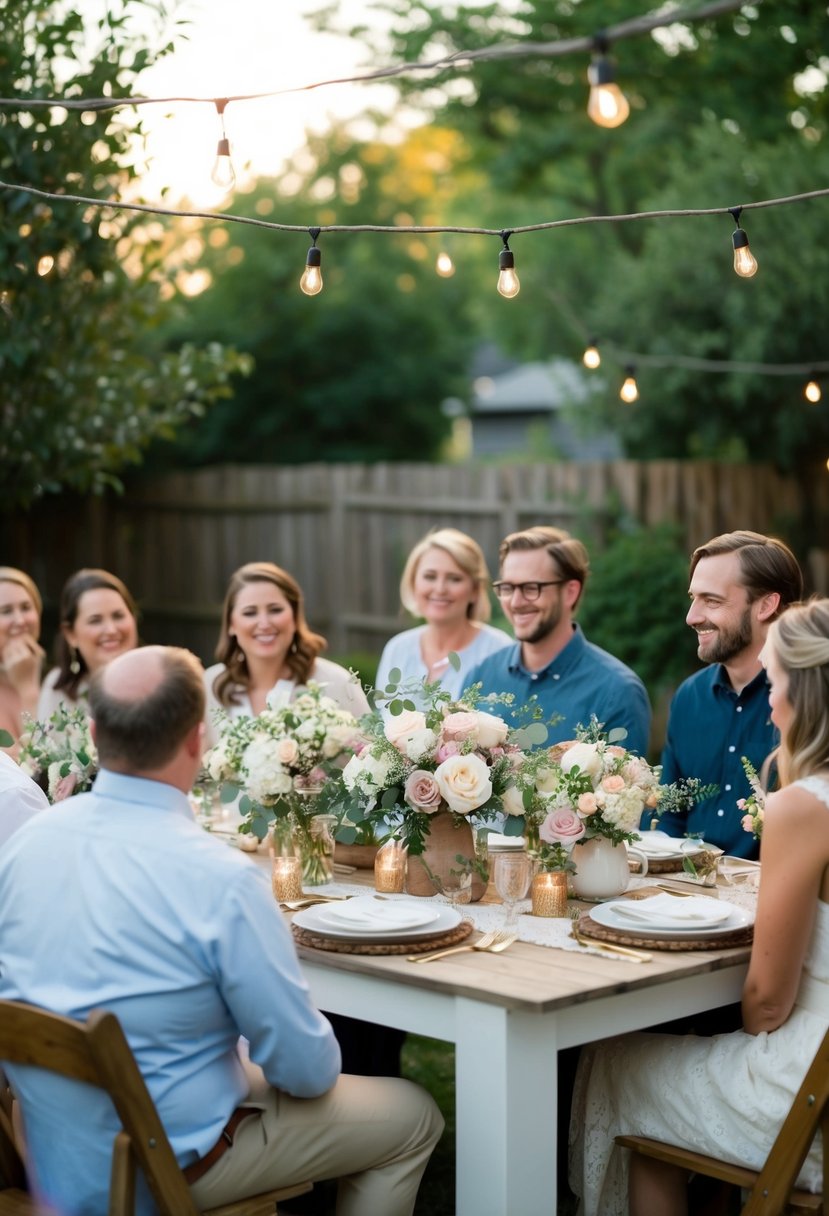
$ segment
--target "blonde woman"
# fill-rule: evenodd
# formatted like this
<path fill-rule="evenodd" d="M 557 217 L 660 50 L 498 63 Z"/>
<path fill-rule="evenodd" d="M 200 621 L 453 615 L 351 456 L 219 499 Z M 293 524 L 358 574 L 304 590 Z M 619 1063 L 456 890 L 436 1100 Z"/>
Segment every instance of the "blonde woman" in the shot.
<path fill-rule="evenodd" d="M 582 1200 L 582 1216 L 685 1216 L 689 1208 L 684 1171 L 629 1154 L 613 1144 L 616 1134 L 645 1135 L 754 1168 L 761 1167 L 829 1024 L 829 599 L 792 606 L 771 624 L 761 657 L 769 676 L 771 717 L 781 734 L 779 769 L 782 787 L 767 797 L 761 851 L 762 866 L 751 960 L 742 996 L 743 1030 L 709 1039 L 668 1035 L 632 1035 L 586 1050 L 578 1068 L 571 1126 L 571 1185 Z M 822 1155 L 818 1136 L 801 1171 L 797 1185 L 816 1192 L 822 1189 Z"/>
<path fill-rule="evenodd" d="M 385 646 L 378 666 L 377 687 L 386 687 L 390 670 L 399 669 L 403 679 L 438 681 L 453 697 L 458 697 L 466 686 L 468 672 L 490 654 L 513 643 L 508 634 L 487 624 L 491 614 L 488 592 L 489 574 L 482 550 L 474 539 L 453 527 L 431 531 L 415 545 L 408 558 L 401 577 L 400 596 L 403 607 L 414 616 L 422 618 L 425 623 L 393 636 Z M 453 651 L 458 655 L 461 667 L 455 670 L 448 657 Z"/>
<path fill-rule="evenodd" d="M 44 652 L 38 641 L 40 631 L 42 606 L 40 594 L 32 579 L 25 573 L 13 567 L 0 566 L 0 728 L 9 732 L 15 741 L 14 755 L 23 724 L 23 714 L 35 717 L 40 691 Z"/>
<path fill-rule="evenodd" d="M 340 707 L 359 717 L 370 709 L 361 685 L 346 669 L 320 656 L 327 644 L 325 638 L 311 630 L 306 621 L 301 587 L 291 575 L 271 562 L 250 562 L 232 574 L 223 608 L 220 635 L 215 654 L 219 661 L 205 672 L 207 701 L 205 746 L 211 746 L 217 741 L 216 711 L 222 709 L 232 717 L 259 715 L 265 708 L 269 698 L 288 704 L 309 681 L 317 682 Z"/>

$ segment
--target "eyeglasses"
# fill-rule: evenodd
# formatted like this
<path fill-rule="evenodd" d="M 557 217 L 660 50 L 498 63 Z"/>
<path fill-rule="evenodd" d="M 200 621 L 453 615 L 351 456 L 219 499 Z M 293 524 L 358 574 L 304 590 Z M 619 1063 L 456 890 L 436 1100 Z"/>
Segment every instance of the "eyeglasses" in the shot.
<path fill-rule="evenodd" d="M 561 585 L 568 580 L 561 579 L 559 580 L 538 581 L 519 583 L 514 583 L 503 581 L 497 581 L 493 583 L 493 590 L 500 599 L 510 599 L 515 592 L 519 591 L 524 599 L 531 602 L 538 599 L 543 587 Z"/>

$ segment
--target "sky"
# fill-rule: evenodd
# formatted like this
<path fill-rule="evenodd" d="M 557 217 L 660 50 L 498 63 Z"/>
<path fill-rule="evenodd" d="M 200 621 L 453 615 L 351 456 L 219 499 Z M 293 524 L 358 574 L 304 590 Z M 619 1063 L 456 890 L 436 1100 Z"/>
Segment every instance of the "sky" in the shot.
<path fill-rule="evenodd" d="M 141 76 L 138 91 L 153 97 L 180 95 L 212 97 L 277 90 L 368 70 L 366 48 L 353 40 L 315 33 L 302 15 L 322 5 L 320 0 L 184 0 L 176 14 L 189 20 L 186 41 Z M 277 174 L 286 157 L 303 145 L 305 129 L 323 130 L 333 117 L 350 117 L 372 105 L 390 109 L 394 92 L 387 86 L 341 85 L 269 99 L 230 104 L 225 113 L 225 124 L 237 177 Z M 141 107 L 141 121 L 149 133 L 148 154 L 153 159 L 141 193 L 149 200 L 159 197 L 162 185 L 170 187 L 167 201 L 186 197 L 201 208 L 219 204 L 226 195 L 209 180 L 221 131 L 220 120 L 213 105 L 182 104 Z M 338 21 L 344 24 L 378 17 L 370 12 L 370 0 L 339 0 Z"/>

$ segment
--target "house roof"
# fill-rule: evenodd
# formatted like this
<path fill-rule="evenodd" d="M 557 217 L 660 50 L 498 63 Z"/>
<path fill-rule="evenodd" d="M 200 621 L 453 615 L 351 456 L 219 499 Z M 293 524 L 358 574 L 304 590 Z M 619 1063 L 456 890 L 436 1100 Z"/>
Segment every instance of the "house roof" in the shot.
<path fill-rule="evenodd" d="M 566 359 L 555 359 L 548 362 L 527 363 L 494 376 L 480 379 L 475 382 L 472 400 L 472 414 L 526 412 L 551 413 L 565 405 L 585 401 L 592 393 L 584 371 L 576 364 Z"/>

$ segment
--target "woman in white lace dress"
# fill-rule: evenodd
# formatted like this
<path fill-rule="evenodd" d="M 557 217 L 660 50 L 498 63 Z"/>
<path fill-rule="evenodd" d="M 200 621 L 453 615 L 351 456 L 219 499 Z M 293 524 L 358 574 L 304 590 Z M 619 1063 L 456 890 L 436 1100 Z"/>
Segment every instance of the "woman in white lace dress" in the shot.
<path fill-rule="evenodd" d="M 582 1216 L 683 1216 L 688 1212 L 685 1172 L 615 1147 L 614 1136 L 625 1133 L 649 1136 L 755 1168 L 760 1168 L 829 1023 L 829 599 L 819 599 L 790 608 L 771 626 L 762 657 L 771 681 L 771 716 L 781 733 L 780 770 L 783 787 L 767 798 L 762 843 L 762 869 L 752 954 L 742 998 L 743 1030 L 709 1039 L 664 1035 L 630 1035 L 587 1049 L 579 1063 L 571 1125 L 570 1185 L 580 1198 Z M 799 1186 L 818 1192 L 822 1185 L 820 1144 L 813 1145 L 799 1177 Z"/>

